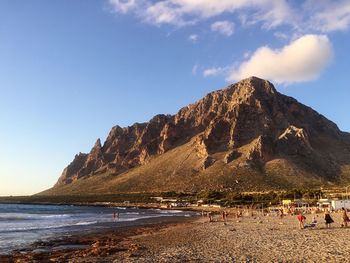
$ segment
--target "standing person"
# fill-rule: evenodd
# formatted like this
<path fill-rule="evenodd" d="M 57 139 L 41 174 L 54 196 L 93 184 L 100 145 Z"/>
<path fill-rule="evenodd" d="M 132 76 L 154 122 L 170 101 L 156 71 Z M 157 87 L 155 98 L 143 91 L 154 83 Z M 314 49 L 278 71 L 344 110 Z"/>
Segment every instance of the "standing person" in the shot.
<path fill-rule="evenodd" d="M 208 219 L 209 217 L 209 222 L 213 222 L 213 212 L 209 211 L 208 213 L 207 211 Z"/>
<path fill-rule="evenodd" d="M 324 217 L 326 226 L 328 227 L 326 228 L 330 228 L 331 224 L 331 223 L 335 222 L 334 221 L 330 215 L 329 211 L 327 208 L 325 211 Z"/>
<path fill-rule="evenodd" d="M 224 210 L 223 212 L 222 210 L 222 217 L 224 224 L 225 225 L 226 225 L 227 215 L 228 217 L 228 212 Z"/>
<path fill-rule="evenodd" d="M 281 218 L 282 220 L 284 216 L 284 212 L 282 207 L 279 211 L 280 220 Z"/>
<path fill-rule="evenodd" d="M 299 221 L 299 225 L 300 229 L 304 229 L 304 225 L 306 218 L 302 213 L 302 212 L 301 210 L 297 216 L 297 220 Z"/>
<path fill-rule="evenodd" d="M 225 211 L 222 211 L 221 213 L 223 222 L 226 222 L 225 213 Z"/>
<path fill-rule="evenodd" d="M 342 218 L 343 222 L 342 226 L 347 227 L 348 221 L 349 221 L 349 217 L 348 217 L 346 209 L 343 207 L 341 211 L 342 213 Z"/>
<path fill-rule="evenodd" d="M 119 219 L 119 212 L 114 212 L 113 214 L 113 218 L 115 221 Z"/>

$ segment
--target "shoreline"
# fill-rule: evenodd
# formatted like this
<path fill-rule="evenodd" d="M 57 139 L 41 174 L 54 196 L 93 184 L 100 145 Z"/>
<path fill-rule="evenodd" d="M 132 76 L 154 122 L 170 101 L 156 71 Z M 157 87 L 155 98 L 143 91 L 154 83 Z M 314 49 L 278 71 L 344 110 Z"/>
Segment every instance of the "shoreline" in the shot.
<path fill-rule="evenodd" d="M 245 215 L 238 217 L 231 213 L 224 223 L 220 214 L 215 213 L 213 222 L 208 222 L 208 217 L 189 217 L 167 222 L 150 222 L 134 226 L 117 228 L 107 231 L 76 235 L 66 238 L 59 238 L 45 242 L 37 242 L 25 250 L 18 250 L 7 256 L 0 256 L 0 262 L 89 262 L 93 263 L 102 262 L 222 262 L 332 262 L 346 262 L 350 257 L 350 246 L 348 246 L 348 237 L 350 233 L 350 228 L 341 228 L 341 214 L 331 214 L 335 222 L 329 230 L 324 225 L 323 215 L 316 213 L 317 227 L 300 230 L 296 217 L 288 215 L 282 218 L 272 214 L 267 216 L 257 215 Z M 307 215 L 306 223 L 312 220 L 312 215 Z"/>
<path fill-rule="evenodd" d="M 115 253 L 122 252 L 127 253 L 131 253 L 135 250 L 135 246 L 130 240 L 131 237 L 153 233 L 173 226 L 186 224 L 195 221 L 198 217 L 164 217 L 144 219 L 139 219 L 143 222 L 137 225 L 120 225 L 113 228 L 100 230 L 87 233 L 82 232 L 74 234 L 70 236 L 60 236 L 44 241 L 37 241 L 21 249 L 14 250 L 8 254 L 0 255 L 0 263 L 15 262 L 66 262 L 70 260 L 74 260 L 73 262 L 84 258 L 85 262 L 99 262 L 102 256 L 104 261 Z"/>
<path fill-rule="evenodd" d="M 4 201 L 0 199 L 0 204 L 8 204 L 31 205 L 44 205 L 67 206 L 88 206 L 95 207 L 126 208 L 150 209 L 169 210 L 177 210 L 181 211 L 200 212 L 202 211 L 207 212 L 214 211 L 231 210 L 236 208 L 223 207 L 207 206 L 191 206 L 167 207 L 159 203 L 154 203 L 138 202 L 132 203 L 110 202 L 42 202 L 20 201 Z"/>

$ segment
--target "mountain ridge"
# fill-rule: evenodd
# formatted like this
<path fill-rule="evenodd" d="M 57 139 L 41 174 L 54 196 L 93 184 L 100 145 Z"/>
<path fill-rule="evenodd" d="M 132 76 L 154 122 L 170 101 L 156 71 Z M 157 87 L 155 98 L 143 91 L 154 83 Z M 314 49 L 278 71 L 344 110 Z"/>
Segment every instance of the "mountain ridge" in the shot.
<path fill-rule="evenodd" d="M 186 190 L 174 184 L 174 189 L 163 185 L 161 181 L 166 181 L 175 173 L 182 172 L 185 178 L 180 179 L 196 186 L 188 190 L 201 190 L 200 180 L 208 180 L 212 183 L 203 183 L 203 188 L 216 189 L 215 176 L 208 179 L 197 175 L 224 171 L 223 176 L 227 182 L 219 185 L 225 188 L 237 187 L 237 179 L 225 178 L 231 174 L 235 174 L 242 170 L 256 175 L 262 187 L 269 187 L 269 180 L 276 181 L 281 180 L 280 186 L 273 182 L 270 187 L 289 187 L 289 185 L 297 185 L 297 180 L 284 176 L 292 170 L 301 178 L 310 178 L 299 182 L 310 181 L 310 184 L 321 185 L 327 183 L 338 183 L 350 176 L 347 172 L 350 158 L 350 135 L 339 130 L 337 125 L 293 98 L 280 94 L 270 82 L 254 77 L 250 77 L 221 90 L 213 91 L 194 103 L 182 108 L 174 115 L 158 114 L 148 122 L 136 124 L 123 128 L 114 125 L 102 146 L 99 138 L 88 154 L 79 153 L 64 170 L 56 185 L 46 193 L 59 193 L 61 189 L 73 189 L 68 186 L 84 184 L 88 181 L 98 181 L 103 186 L 107 181 L 116 186 L 114 190 L 108 190 L 103 187 L 98 191 L 147 191 L 147 177 L 152 180 L 152 170 L 135 175 L 134 184 L 127 179 L 135 170 L 142 170 L 153 165 L 160 169 L 155 163 L 176 151 L 181 158 L 173 163 L 169 159 L 163 163 L 175 169 L 164 172 L 160 178 L 149 183 L 149 190 Z M 271 175 L 271 168 L 280 167 L 282 176 Z M 128 187 L 120 187 L 119 181 L 123 179 L 128 181 Z M 98 176 L 106 179 L 105 183 L 98 180 Z M 259 188 L 252 180 L 252 188 Z M 142 188 L 137 182 L 142 177 Z M 242 188 L 250 187 L 247 182 Z"/>

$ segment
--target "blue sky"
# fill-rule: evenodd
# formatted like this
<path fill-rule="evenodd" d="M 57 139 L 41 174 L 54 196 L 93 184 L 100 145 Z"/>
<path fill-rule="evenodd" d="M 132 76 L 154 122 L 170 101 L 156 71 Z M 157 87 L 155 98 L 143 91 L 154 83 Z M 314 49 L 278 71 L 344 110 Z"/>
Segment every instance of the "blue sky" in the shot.
<path fill-rule="evenodd" d="M 350 131 L 348 101 L 350 97 L 349 56 L 350 1 L 319 1 L 225 0 L 221 1 L 201 0 L 173 0 L 155 1 L 145 0 L 77 1 L 1 0 L 0 6 L 0 120 L 2 127 L 0 134 L 0 195 L 33 194 L 52 186 L 64 168 L 78 152 L 88 152 L 98 137 L 104 140 L 113 125 L 125 126 L 146 121 L 158 113 L 175 113 L 182 107 L 199 99 L 211 91 L 222 88 L 248 75 L 255 75 L 271 80 L 280 92 L 294 97 L 303 103 L 310 106 L 333 121 L 344 131 Z"/>

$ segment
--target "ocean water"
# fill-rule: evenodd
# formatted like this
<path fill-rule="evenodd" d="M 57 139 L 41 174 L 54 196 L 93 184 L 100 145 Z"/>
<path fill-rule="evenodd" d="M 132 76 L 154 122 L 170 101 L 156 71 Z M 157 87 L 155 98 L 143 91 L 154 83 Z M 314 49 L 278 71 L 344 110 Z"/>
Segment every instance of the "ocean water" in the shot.
<path fill-rule="evenodd" d="M 176 210 L 143 209 L 114 207 L 116 208 L 85 206 L 61 205 L 39 205 L 17 204 L 0 204 L 0 254 L 7 254 L 16 249 L 20 249 L 25 247 L 36 241 L 43 241 L 55 238 L 67 236 L 81 232 L 94 231 L 99 231 L 110 228 L 141 224 L 143 219 L 171 217 L 189 217 L 195 215 L 193 213 Z M 119 218 L 113 218 L 113 212 L 119 213 Z"/>

